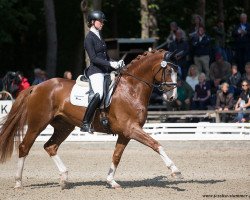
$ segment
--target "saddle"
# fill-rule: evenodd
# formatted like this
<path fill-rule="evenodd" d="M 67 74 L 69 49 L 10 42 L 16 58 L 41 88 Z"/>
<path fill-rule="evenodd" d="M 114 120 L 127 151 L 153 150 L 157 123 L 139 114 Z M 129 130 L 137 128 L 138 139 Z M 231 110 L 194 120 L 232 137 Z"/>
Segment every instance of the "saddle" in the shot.
<path fill-rule="evenodd" d="M 80 75 L 76 80 L 76 82 L 71 91 L 70 96 L 70 101 L 73 105 L 80 106 L 88 107 L 88 105 L 94 95 L 94 93 L 92 89 L 90 81 L 82 75 Z M 100 106 L 101 109 L 106 108 L 110 105 L 112 98 L 113 91 L 115 83 L 115 79 L 116 71 L 115 73 L 114 71 L 109 74 L 105 74 L 104 81 L 104 93 L 101 105 Z"/>

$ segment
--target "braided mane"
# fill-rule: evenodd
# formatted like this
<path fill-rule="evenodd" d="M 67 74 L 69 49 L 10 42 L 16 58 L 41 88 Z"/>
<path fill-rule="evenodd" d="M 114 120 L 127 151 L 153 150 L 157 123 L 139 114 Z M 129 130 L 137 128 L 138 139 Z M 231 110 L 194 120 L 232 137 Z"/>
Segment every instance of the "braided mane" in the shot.
<path fill-rule="evenodd" d="M 142 59 L 148 56 L 148 55 L 157 53 L 165 51 L 165 50 L 162 49 L 156 50 L 155 49 L 151 51 L 147 51 L 140 55 L 139 55 L 128 64 L 127 67 L 131 67 L 129 66 L 133 65 Z"/>

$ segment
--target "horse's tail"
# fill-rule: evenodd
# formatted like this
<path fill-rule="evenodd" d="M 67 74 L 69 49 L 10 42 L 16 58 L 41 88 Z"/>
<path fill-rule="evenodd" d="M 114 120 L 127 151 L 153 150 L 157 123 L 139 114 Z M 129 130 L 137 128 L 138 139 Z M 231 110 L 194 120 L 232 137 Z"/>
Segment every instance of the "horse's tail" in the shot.
<path fill-rule="evenodd" d="M 19 94 L 17 98 L 13 104 L 11 109 L 8 115 L 7 116 L 1 123 L 2 126 L 0 130 L 0 163 L 2 163 L 9 159 L 12 155 L 14 147 L 14 143 L 16 139 L 16 145 L 19 145 L 24 135 L 24 127 L 26 123 L 27 119 L 27 104 L 28 96 L 33 87 L 30 87 Z"/>

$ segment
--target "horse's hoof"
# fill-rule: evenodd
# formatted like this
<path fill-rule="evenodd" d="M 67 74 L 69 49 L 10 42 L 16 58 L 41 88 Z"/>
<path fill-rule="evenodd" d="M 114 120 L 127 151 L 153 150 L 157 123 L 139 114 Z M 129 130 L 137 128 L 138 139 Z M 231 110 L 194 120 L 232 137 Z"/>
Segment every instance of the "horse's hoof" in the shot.
<path fill-rule="evenodd" d="M 23 186 L 21 185 L 15 185 L 14 189 L 17 190 L 23 189 Z"/>
<path fill-rule="evenodd" d="M 180 180 L 184 179 L 184 178 L 181 173 L 182 172 L 174 172 L 170 174 L 172 175 L 171 176 L 176 180 Z"/>
<path fill-rule="evenodd" d="M 61 190 L 68 189 L 69 189 L 69 182 L 65 181 L 62 181 L 60 182 Z"/>
<path fill-rule="evenodd" d="M 21 181 L 16 181 L 16 183 L 14 187 L 14 189 L 23 189 L 23 186 Z"/>
<path fill-rule="evenodd" d="M 107 181 L 108 187 L 108 188 L 117 189 L 121 189 L 122 188 L 117 182 L 113 180 L 114 181 Z"/>

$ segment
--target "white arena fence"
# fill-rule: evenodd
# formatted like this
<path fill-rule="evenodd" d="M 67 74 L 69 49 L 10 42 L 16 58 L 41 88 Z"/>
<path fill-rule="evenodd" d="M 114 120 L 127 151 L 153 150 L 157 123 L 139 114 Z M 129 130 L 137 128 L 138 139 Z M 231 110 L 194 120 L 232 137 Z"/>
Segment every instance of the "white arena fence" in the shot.
<path fill-rule="evenodd" d="M 143 128 L 147 133 L 157 140 L 250 140 L 250 123 L 217 123 L 202 122 L 198 123 L 146 123 Z M 77 126 L 72 133 L 67 137 L 66 141 L 117 141 L 117 136 L 109 135 L 102 133 L 96 133 L 92 134 L 81 132 Z M 2 117 L 6 116 L 10 109 L 13 101 L 0 101 L 0 122 Z M 49 125 L 38 137 L 36 141 L 48 141 L 53 133 L 53 127 Z"/>
<path fill-rule="evenodd" d="M 209 123 L 204 122 L 200 123 L 146 123 L 143 129 L 155 139 L 158 140 L 250 140 L 250 123 Z M 81 132 L 78 126 L 69 136 L 65 141 L 116 141 L 118 136 L 109 135 L 102 133 L 94 132 L 96 133 L 92 134 Z M 38 137 L 36 141 L 47 141 L 51 136 L 53 132 L 53 128 L 49 125 Z"/>

